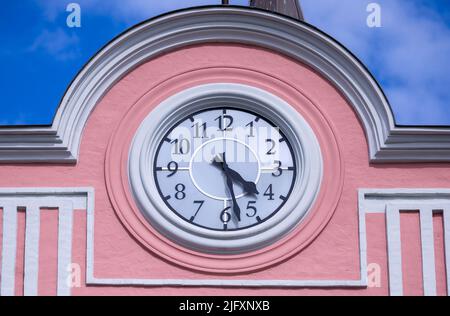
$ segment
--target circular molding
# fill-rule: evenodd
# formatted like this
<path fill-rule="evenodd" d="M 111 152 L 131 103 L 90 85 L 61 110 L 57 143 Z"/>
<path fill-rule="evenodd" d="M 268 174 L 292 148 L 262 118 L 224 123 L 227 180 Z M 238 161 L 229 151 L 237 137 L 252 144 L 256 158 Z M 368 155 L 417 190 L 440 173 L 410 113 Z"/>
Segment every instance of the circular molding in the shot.
<path fill-rule="evenodd" d="M 324 228 L 332 217 L 340 198 L 343 186 L 344 166 L 339 148 L 339 144 L 329 120 L 322 113 L 318 107 L 299 90 L 282 80 L 256 70 L 224 67 L 207 67 L 180 74 L 161 82 L 152 88 L 130 108 L 115 130 L 109 143 L 105 161 L 105 177 L 109 198 L 118 217 L 133 237 L 149 250 L 171 263 L 190 269 L 203 272 L 226 274 L 247 273 L 265 268 L 283 261 L 296 254 L 310 244 Z M 151 225 L 136 203 L 128 178 L 129 169 L 128 165 L 131 145 L 138 129 L 147 115 L 153 111 L 158 104 L 181 91 L 200 85 L 225 82 L 242 84 L 268 91 L 285 101 L 306 120 L 313 130 L 322 150 L 323 168 L 322 183 L 320 191 L 311 209 L 294 229 L 276 242 L 258 250 L 243 253 L 221 255 L 196 251 L 178 244 L 166 237 Z"/>
<path fill-rule="evenodd" d="M 323 168 L 320 146 L 311 128 L 293 107 L 280 98 L 264 90 L 246 85 L 231 83 L 214 83 L 193 87 L 175 94 L 162 102 L 144 119 L 135 136 L 130 151 L 128 167 L 130 185 L 140 209 L 158 231 L 177 243 L 197 251 L 220 254 L 232 254 L 253 251 L 274 243 L 300 224 L 302 219 L 312 206 L 320 190 Z M 281 129 L 292 145 L 298 171 L 292 194 L 284 206 L 274 216 L 259 225 L 242 230 L 230 231 L 213 231 L 187 223 L 169 209 L 160 196 L 153 178 L 153 162 L 160 142 L 171 126 L 189 114 L 203 110 L 223 106 L 223 104 L 251 111 L 269 119 Z"/>
<path fill-rule="evenodd" d="M 261 175 L 260 165 L 260 161 L 256 153 L 250 146 L 239 140 L 231 138 L 227 138 L 221 137 L 223 138 L 216 138 L 208 141 L 199 146 L 192 155 L 189 165 L 189 174 L 194 186 L 204 195 L 212 199 L 219 200 L 223 200 L 228 198 L 221 196 L 216 196 L 207 192 L 207 190 L 203 188 L 197 182 L 193 173 L 193 166 L 194 160 L 196 156 L 203 148 L 209 144 L 214 142 L 229 141 L 238 143 L 242 146 L 246 147 L 255 159 L 258 167 L 258 171 L 255 179 L 249 179 L 256 183 L 257 183 Z M 240 193 L 242 194 L 236 195 L 236 200 L 244 196 L 245 196 L 245 192 Z"/>

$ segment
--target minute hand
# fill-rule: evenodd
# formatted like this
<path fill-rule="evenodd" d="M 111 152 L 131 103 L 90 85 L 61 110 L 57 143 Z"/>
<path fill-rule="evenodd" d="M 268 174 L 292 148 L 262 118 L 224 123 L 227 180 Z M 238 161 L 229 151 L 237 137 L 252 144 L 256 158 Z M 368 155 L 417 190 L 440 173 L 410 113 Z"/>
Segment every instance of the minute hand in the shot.
<path fill-rule="evenodd" d="M 244 191 L 250 194 L 259 194 L 259 193 L 254 182 L 247 181 L 236 171 L 230 168 L 229 167 L 225 162 L 223 165 L 225 172 L 227 172 L 233 180 L 240 182 L 243 185 Z"/>
<path fill-rule="evenodd" d="M 236 200 L 235 194 L 234 192 L 232 180 L 230 174 L 225 171 L 226 176 L 226 180 L 227 186 L 230 192 L 232 198 L 233 206 L 233 211 L 236 216 L 237 220 L 240 221 L 241 219 L 240 212 L 241 214 L 240 208 Z"/>

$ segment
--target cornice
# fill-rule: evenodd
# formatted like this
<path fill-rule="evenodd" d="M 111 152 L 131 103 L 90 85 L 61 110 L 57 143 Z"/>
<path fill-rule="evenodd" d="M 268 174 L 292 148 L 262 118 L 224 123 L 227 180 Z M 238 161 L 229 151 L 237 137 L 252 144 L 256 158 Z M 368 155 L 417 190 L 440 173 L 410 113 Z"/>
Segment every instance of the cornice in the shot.
<path fill-rule="evenodd" d="M 286 55 L 310 66 L 331 82 L 346 98 L 357 114 L 364 128 L 368 142 L 369 158 L 372 163 L 411 162 L 450 162 L 450 127 L 400 127 L 395 125 L 395 121 L 386 97 L 376 81 L 360 61 L 339 43 L 321 31 L 306 23 L 280 15 L 250 8 L 210 6 L 177 11 L 157 17 L 137 25 L 114 39 L 95 55 L 79 73 L 69 86 L 60 104 L 52 126 L 46 127 L 28 127 L 12 128 L 0 127 L 0 163 L 76 163 L 84 127 L 91 113 L 100 100 L 118 81 L 135 68 L 158 55 L 189 45 L 213 42 L 239 43 L 260 46 Z"/>

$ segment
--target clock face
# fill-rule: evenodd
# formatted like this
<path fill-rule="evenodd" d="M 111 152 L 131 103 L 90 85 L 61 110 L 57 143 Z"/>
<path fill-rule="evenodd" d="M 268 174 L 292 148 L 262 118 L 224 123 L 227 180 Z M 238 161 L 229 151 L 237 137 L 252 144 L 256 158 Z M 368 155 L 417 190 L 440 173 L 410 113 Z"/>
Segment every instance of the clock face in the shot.
<path fill-rule="evenodd" d="M 261 224 L 278 212 L 290 197 L 297 175 L 297 168 L 291 144 L 285 134 L 267 118 L 250 111 L 229 107 L 221 107 L 208 109 L 189 115 L 170 128 L 159 144 L 153 164 L 155 183 L 161 198 L 170 210 L 186 222 L 206 229 L 218 231 L 232 231 L 241 230 Z"/>

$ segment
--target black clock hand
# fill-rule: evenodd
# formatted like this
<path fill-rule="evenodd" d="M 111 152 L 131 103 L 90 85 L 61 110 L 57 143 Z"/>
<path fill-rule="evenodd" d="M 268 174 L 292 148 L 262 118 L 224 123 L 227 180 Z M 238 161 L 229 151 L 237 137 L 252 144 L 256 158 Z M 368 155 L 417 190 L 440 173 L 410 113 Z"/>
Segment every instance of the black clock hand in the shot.
<path fill-rule="evenodd" d="M 231 177 L 227 174 L 226 175 L 226 180 L 228 188 L 231 194 L 233 205 L 233 211 L 236 216 L 237 220 L 239 221 L 241 220 L 240 213 L 241 213 L 240 208 L 236 200 L 236 198 L 234 192 L 233 185 Z"/>
<path fill-rule="evenodd" d="M 233 211 L 236 216 L 236 218 L 237 218 L 239 222 L 241 218 L 240 215 L 240 209 L 236 199 L 233 187 L 233 183 L 231 175 L 228 170 L 225 166 L 226 162 L 225 157 L 225 153 L 223 153 L 221 158 L 219 157 L 218 157 L 212 161 L 212 164 L 216 166 L 221 167 L 226 177 L 226 183 L 232 197 L 233 207 Z"/>
<path fill-rule="evenodd" d="M 229 167 L 226 163 L 224 163 L 224 167 L 228 172 L 232 179 L 239 182 L 243 184 L 244 191 L 250 194 L 259 194 L 255 183 L 250 181 L 247 181 L 244 179 L 242 177 L 238 172 L 230 168 Z"/>
<path fill-rule="evenodd" d="M 231 195 L 233 203 L 233 211 L 236 216 L 239 222 L 241 220 L 240 213 L 240 209 L 235 197 L 231 175 L 229 173 L 227 166 L 225 155 L 225 153 L 223 153 L 222 158 L 222 164 L 223 170 L 226 176 L 226 179 L 227 185 Z"/>
<path fill-rule="evenodd" d="M 229 167 L 226 161 L 217 161 L 217 159 L 212 160 L 212 164 L 218 167 L 221 167 L 225 172 L 227 174 L 231 177 L 233 181 L 239 182 L 243 185 L 244 191 L 250 194 L 259 194 L 255 183 L 250 181 L 246 181 L 239 173 Z M 224 157 L 224 154 L 222 154 L 222 157 Z M 219 160 L 224 160 L 223 158 Z"/>

